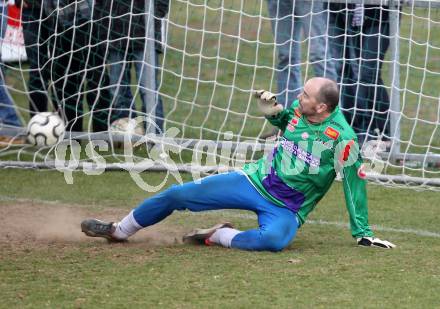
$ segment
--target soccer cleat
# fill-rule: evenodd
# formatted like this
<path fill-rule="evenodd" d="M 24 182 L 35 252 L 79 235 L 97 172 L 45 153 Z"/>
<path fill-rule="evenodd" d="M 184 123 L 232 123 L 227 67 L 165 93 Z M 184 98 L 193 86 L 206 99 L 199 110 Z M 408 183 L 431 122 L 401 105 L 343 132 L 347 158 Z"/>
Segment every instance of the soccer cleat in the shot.
<path fill-rule="evenodd" d="M 227 227 L 229 228 L 233 228 L 232 224 L 228 222 L 223 222 L 225 223 L 221 223 L 217 224 L 210 228 L 204 229 L 196 229 L 187 234 L 183 236 L 183 242 L 190 242 L 204 244 L 208 246 L 212 245 L 212 243 L 209 239 L 213 233 L 219 229 Z"/>
<path fill-rule="evenodd" d="M 106 222 L 96 219 L 87 219 L 81 222 L 81 228 L 82 232 L 91 237 L 99 237 L 106 238 L 110 242 L 122 242 L 127 241 L 124 239 L 119 239 L 114 237 L 113 234 L 116 228 L 116 224 L 113 222 Z"/>

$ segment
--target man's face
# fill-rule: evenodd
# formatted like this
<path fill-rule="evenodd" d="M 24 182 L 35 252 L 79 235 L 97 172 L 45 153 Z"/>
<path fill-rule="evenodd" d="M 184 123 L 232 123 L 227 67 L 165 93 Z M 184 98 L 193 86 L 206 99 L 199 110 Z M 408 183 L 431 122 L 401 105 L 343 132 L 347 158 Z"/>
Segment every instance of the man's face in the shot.
<path fill-rule="evenodd" d="M 304 87 L 302 93 L 298 94 L 299 104 L 299 109 L 302 114 L 306 116 L 314 116 L 321 113 L 326 108 L 325 104 L 318 101 L 317 98 L 317 94 L 319 89 L 320 83 L 316 80 L 312 79 L 307 81 Z"/>

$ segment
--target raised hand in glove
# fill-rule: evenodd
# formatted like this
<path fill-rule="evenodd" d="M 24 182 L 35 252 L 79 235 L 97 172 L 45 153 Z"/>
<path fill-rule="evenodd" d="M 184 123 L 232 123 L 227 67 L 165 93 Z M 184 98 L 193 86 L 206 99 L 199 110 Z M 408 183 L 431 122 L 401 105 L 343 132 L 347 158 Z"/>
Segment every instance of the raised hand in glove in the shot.
<path fill-rule="evenodd" d="M 387 249 L 395 248 L 397 246 L 392 243 L 388 241 L 373 237 L 360 237 L 362 238 L 357 238 L 357 244 L 361 246 L 374 247 L 386 248 Z"/>
<path fill-rule="evenodd" d="M 263 90 L 259 90 L 255 92 L 255 97 L 259 99 L 259 108 L 262 113 L 267 117 L 275 116 L 283 110 L 283 106 L 282 105 L 277 103 L 276 98 L 274 94 L 268 91 Z"/>

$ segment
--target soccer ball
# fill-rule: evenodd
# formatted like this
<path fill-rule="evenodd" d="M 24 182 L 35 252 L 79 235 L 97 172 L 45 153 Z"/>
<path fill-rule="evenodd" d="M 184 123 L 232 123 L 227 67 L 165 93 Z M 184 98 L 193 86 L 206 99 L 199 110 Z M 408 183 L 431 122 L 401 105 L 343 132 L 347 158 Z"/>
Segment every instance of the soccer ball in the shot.
<path fill-rule="evenodd" d="M 63 139 L 64 134 L 65 130 L 65 126 L 64 122 L 61 118 L 57 113 L 47 112 L 43 112 L 37 114 L 32 117 L 28 124 L 27 131 L 27 138 L 30 143 L 36 146 L 41 147 L 46 146 L 50 146 L 54 145 Z"/>

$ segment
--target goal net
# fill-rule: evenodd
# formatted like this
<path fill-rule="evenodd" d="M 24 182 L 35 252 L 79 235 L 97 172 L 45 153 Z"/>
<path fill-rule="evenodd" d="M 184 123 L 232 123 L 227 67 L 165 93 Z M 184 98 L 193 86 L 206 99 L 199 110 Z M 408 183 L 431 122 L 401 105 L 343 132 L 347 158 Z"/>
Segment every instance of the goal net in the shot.
<path fill-rule="evenodd" d="M 183 170 L 209 173 L 219 169 L 238 168 L 245 162 L 256 159 L 273 147 L 276 140 L 262 139 L 274 130 L 258 111 L 253 94 L 255 90 L 266 89 L 276 94 L 279 101 L 288 106 L 301 90 L 302 82 L 314 76 L 325 76 L 337 80 L 341 88 L 340 107 L 364 144 L 370 141 L 381 142 L 379 147 L 363 147 L 364 155 L 373 168 L 369 174 L 370 180 L 387 185 L 436 189 L 440 183 L 440 14 L 438 1 L 412 1 L 411 5 L 390 1 L 369 1 L 367 6 L 339 1 L 328 3 L 313 1 L 248 1 L 150 0 L 56 0 L 52 1 L 26 1 L 16 16 L 11 3 L 2 7 L 2 48 L 0 110 L 0 163 L 2 167 L 55 168 L 59 170 L 101 172 L 105 169 L 148 170 Z M 65 138 L 54 145 L 39 148 L 25 142 L 26 127 L 33 114 L 53 110 L 61 115 L 66 125 Z"/>

